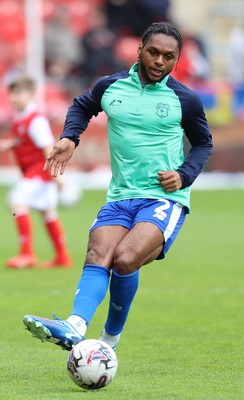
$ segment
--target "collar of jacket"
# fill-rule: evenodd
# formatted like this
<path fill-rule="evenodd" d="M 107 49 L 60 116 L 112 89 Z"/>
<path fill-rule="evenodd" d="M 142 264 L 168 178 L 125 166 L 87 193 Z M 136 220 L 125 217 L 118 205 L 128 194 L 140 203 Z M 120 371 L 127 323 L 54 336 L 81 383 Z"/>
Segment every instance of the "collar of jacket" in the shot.
<path fill-rule="evenodd" d="M 129 74 L 134 81 L 141 85 L 140 79 L 138 73 L 139 64 L 138 62 L 134 64 L 130 67 Z M 159 88 L 160 87 L 164 87 L 168 81 L 169 75 L 166 75 L 162 81 L 149 84 L 146 85 L 146 88 L 150 90 L 154 90 Z"/>

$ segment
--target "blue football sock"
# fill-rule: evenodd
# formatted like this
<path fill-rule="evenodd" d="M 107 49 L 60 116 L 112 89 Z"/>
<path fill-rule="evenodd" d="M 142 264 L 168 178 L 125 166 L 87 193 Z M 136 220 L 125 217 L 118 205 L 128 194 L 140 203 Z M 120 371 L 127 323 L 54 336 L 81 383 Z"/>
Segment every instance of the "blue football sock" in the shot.
<path fill-rule="evenodd" d="M 112 335 L 116 335 L 122 332 L 124 326 L 134 297 L 136 293 L 138 287 L 139 279 L 139 271 L 135 271 L 134 273 L 126 275 L 121 275 L 116 273 L 113 269 L 110 284 L 110 299 L 108 315 L 107 320 L 105 324 L 105 329 L 108 334 Z"/>
<path fill-rule="evenodd" d="M 74 299 L 72 312 L 71 315 L 77 315 L 81 317 L 89 324 L 99 304 L 101 303 L 105 296 L 107 291 L 109 280 L 110 275 L 110 271 L 106 268 L 102 266 L 94 264 L 85 264 L 83 270 L 81 277 L 77 287 L 76 294 Z"/>

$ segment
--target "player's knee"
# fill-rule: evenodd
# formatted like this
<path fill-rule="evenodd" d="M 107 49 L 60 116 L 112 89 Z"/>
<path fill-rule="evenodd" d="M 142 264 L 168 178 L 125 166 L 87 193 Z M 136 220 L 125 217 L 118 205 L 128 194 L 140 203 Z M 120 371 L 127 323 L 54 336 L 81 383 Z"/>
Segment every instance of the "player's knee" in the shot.
<path fill-rule="evenodd" d="M 119 274 L 128 274 L 132 273 L 138 269 L 138 266 L 135 259 L 134 254 L 130 254 L 125 252 L 115 252 L 114 257 L 114 270 Z"/>
<path fill-rule="evenodd" d="M 113 259 L 113 252 L 109 249 L 98 243 L 96 245 L 92 244 L 89 244 L 85 261 L 85 264 L 96 264 L 101 265 L 110 269 L 112 267 Z"/>
<path fill-rule="evenodd" d="M 88 248 L 88 249 L 86 257 L 85 264 L 97 264 L 102 263 L 103 256 L 103 252 L 99 249 L 99 246 L 95 247 Z"/>

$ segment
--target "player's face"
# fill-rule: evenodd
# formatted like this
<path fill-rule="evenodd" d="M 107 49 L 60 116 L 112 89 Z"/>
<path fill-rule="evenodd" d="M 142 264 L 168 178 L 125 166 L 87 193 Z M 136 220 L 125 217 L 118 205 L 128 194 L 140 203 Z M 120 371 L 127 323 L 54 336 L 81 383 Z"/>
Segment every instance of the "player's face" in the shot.
<path fill-rule="evenodd" d="M 160 82 L 163 78 L 171 72 L 178 60 L 179 54 L 178 42 L 174 37 L 165 35 L 166 34 L 158 33 L 151 36 L 145 46 L 139 45 L 138 52 L 140 61 L 138 73 L 141 80 L 148 83 Z"/>
<path fill-rule="evenodd" d="M 23 111 L 32 100 L 33 98 L 33 93 L 28 90 L 22 89 L 18 89 L 16 88 L 10 92 L 10 100 L 12 105 L 16 110 L 20 112 Z"/>

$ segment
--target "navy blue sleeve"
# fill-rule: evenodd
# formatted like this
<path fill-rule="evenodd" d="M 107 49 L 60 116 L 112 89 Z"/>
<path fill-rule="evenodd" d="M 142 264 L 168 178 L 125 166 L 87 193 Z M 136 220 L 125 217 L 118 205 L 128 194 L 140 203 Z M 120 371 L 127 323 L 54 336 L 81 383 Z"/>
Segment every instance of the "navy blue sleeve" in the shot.
<path fill-rule="evenodd" d="M 80 135 L 84 132 L 93 116 L 97 116 L 102 110 L 101 105 L 101 99 L 106 89 L 114 82 L 118 79 L 128 76 L 128 73 L 124 71 L 123 72 L 117 73 L 110 76 L 106 76 L 97 81 L 95 85 L 80 96 L 75 98 L 72 105 L 69 108 L 66 117 L 63 132 L 60 137 L 60 139 L 64 138 L 68 138 L 74 142 L 77 146 L 79 143 L 79 139 Z"/>
<path fill-rule="evenodd" d="M 211 154 L 213 145 L 211 133 L 205 115 L 201 101 L 197 94 L 175 80 L 171 87 L 172 87 L 180 100 L 182 109 L 182 126 L 187 137 L 191 145 L 191 148 L 185 159 L 184 163 L 177 170 L 180 175 L 182 183 L 182 188 L 190 186 L 201 172 L 208 161 Z"/>

